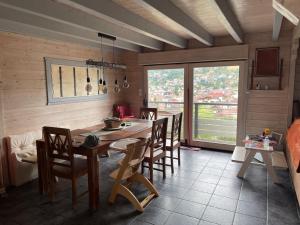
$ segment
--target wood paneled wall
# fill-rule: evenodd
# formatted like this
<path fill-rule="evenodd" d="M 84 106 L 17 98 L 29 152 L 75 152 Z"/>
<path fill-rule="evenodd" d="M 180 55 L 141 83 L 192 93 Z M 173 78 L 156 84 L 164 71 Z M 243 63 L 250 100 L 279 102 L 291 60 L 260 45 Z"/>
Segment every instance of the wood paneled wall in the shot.
<path fill-rule="evenodd" d="M 292 32 L 282 32 L 278 41 L 273 42 L 271 33 L 252 34 L 246 35 L 245 40 L 249 46 L 249 69 L 248 76 L 250 79 L 251 71 L 251 63 L 255 58 L 255 48 L 274 47 L 280 47 L 280 58 L 284 59 L 283 68 L 283 73 L 282 84 L 283 90 L 272 90 L 267 91 L 263 90 L 258 91 L 254 90 L 249 92 L 248 97 L 247 117 L 246 126 L 246 133 L 251 134 L 262 132 L 262 128 L 268 127 L 273 130 L 278 132 L 285 133 L 287 128 L 288 107 L 288 103 L 287 99 L 288 97 L 290 64 L 290 63 Z M 272 77 L 267 80 L 261 79 L 262 84 L 266 83 L 271 84 L 270 86 L 277 87 L 277 77 Z"/>
<path fill-rule="evenodd" d="M 2 142 L 0 139 L 0 194 L 4 191 L 4 187 L 6 183 L 7 176 L 6 163 L 6 156 L 4 152 L 2 150 L 1 152 L 2 146 Z M 1 66 L 0 69 L 0 137 L 3 137 L 4 133 L 4 128 L 3 111 L 3 88 L 2 73 Z M 0 60 L 2 56 L 3 55 L 0 55 Z"/>
<path fill-rule="evenodd" d="M 130 103 L 132 110 L 135 115 L 139 115 L 139 111 L 140 107 L 142 107 L 143 103 L 144 93 L 144 75 L 143 66 L 138 65 L 138 55 L 137 53 L 129 52 L 124 52 L 122 56 L 124 62 L 127 66 L 127 71 L 126 71 L 130 85 L 130 88 L 125 91 L 125 101 L 129 103 Z"/>
<path fill-rule="evenodd" d="M 41 39 L 33 37 L 25 36 L 9 33 L 0 33 L 0 51 L 1 55 L 0 62 L 0 70 L 2 71 L 3 91 L 3 97 L 4 135 L 16 134 L 31 131 L 40 130 L 45 125 L 67 127 L 74 129 L 93 125 L 101 122 L 103 118 L 111 114 L 113 104 L 122 99 L 123 94 L 112 94 L 115 76 L 121 80 L 121 71 L 116 75 L 114 71 L 108 70 L 105 72 L 109 87 L 109 94 L 106 100 L 91 101 L 87 102 L 55 105 L 47 105 L 46 89 L 44 57 L 49 57 L 76 60 L 97 59 L 101 59 L 100 49 L 90 48 L 78 45 Z M 112 48 L 104 48 L 104 59 L 108 61 L 112 61 Z M 121 62 L 120 55 L 121 51 L 117 53 L 118 62 Z"/>
<path fill-rule="evenodd" d="M 300 102 L 300 47 L 298 50 L 298 56 L 296 60 L 295 73 L 294 90 L 294 100 L 299 100 Z"/>

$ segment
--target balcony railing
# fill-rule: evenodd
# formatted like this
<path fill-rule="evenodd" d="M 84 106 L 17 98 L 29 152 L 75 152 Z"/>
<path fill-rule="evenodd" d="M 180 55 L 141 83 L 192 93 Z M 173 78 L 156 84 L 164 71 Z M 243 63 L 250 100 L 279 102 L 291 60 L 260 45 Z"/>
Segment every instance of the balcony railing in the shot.
<path fill-rule="evenodd" d="M 237 119 L 237 103 L 203 103 L 195 102 L 193 105 L 193 138 L 197 140 L 198 139 L 214 142 L 219 142 L 231 144 L 235 144 L 236 139 Z M 155 102 L 149 102 L 149 107 L 157 107 L 159 110 L 159 116 L 170 116 L 175 113 L 182 112 L 184 107 L 184 102 L 169 102 L 157 101 Z"/>

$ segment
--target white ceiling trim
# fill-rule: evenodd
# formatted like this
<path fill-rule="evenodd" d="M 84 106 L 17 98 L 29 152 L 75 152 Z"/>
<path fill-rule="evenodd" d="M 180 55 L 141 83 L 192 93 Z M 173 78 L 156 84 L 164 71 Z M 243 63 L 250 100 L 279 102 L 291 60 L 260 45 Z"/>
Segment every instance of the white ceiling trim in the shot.
<path fill-rule="evenodd" d="M 131 12 L 115 3 L 110 0 L 56 0 L 54 1 L 59 2 L 82 11 L 86 13 L 103 19 L 120 26 L 123 26 L 134 31 L 150 37 L 181 48 L 185 48 L 187 43 L 184 39 L 171 32 L 164 29 Z"/>
<path fill-rule="evenodd" d="M 70 8 L 61 4 L 56 3 L 50 0 L 25 0 L 27 1 L 19 0 L 0 0 L 0 5 L 10 8 L 18 10 L 45 18 L 65 24 L 80 28 L 81 29 L 96 32 L 101 32 L 109 35 L 114 36 L 121 40 L 134 44 L 153 49 L 157 50 L 161 50 L 163 46 L 162 43 L 154 39 L 133 31 L 128 32 L 128 29 L 103 20 L 86 14 L 77 10 Z"/>
<path fill-rule="evenodd" d="M 274 15 L 273 26 L 273 30 L 272 37 L 273 41 L 277 41 L 279 38 L 281 27 L 283 19 L 283 17 L 279 12 L 275 10 Z"/>
<path fill-rule="evenodd" d="M 178 24 L 190 35 L 194 38 L 208 46 L 212 46 L 214 41 L 212 35 L 207 32 L 204 28 L 197 23 L 191 18 L 187 15 L 181 10 L 168 0 L 160 1 L 162 0 L 137 0 L 136 3 L 142 5 L 146 7 L 150 7 L 158 11 Z"/>
<path fill-rule="evenodd" d="M 234 39 L 236 41 L 239 43 L 243 43 L 243 32 L 236 17 L 231 8 L 227 0 L 210 0 L 212 5 L 216 10 L 216 12 L 221 23 L 223 23 L 223 24 L 227 30 L 231 35 Z"/>
<path fill-rule="evenodd" d="M 274 9 L 282 15 L 293 24 L 296 26 L 299 24 L 299 18 L 296 16 L 286 8 L 283 4 L 276 0 L 273 0 L 272 5 Z"/>

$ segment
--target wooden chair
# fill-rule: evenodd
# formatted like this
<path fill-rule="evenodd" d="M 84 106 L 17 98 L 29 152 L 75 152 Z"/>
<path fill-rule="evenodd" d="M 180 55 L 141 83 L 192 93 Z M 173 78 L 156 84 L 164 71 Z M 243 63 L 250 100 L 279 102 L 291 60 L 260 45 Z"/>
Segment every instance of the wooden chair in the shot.
<path fill-rule="evenodd" d="M 163 118 L 153 122 L 152 131 L 150 139 L 150 143 L 145 155 L 144 159 L 142 163 L 142 172 L 143 174 L 144 170 L 145 167 L 149 168 L 150 178 L 150 182 L 153 183 L 153 170 L 157 170 L 163 172 L 163 178 L 167 177 L 166 176 L 166 144 L 167 128 L 168 118 Z M 153 165 L 154 163 L 160 165 L 162 165 L 162 169 L 158 168 L 154 168 Z M 146 162 L 148 165 L 147 167 L 145 164 Z M 162 160 L 162 163 L 159 161 Z"/>
<path fill-rule="evenodd" d="M 72 203 L 73 207 L 77 204 L 77 191 L 76 182 L 79 177 L 88 174 L 87 160 L 82 158 L 75 158 L 73 153 L 73 149 L 71 135 L 69 129 L 52 127 L 43 127 L 43 133 L 45 141 L 45 145 L 47 150 L 48 161 L 49 175 L 49 196 L 52 202 L 54 195 L 54 187 L 55 177 L 58 177 L 71 180 L 72 182 Z M 81 196 L 88 192 L 86 191 L 79 196 Z"/>
<path fill-rule="evenodd" d="M 171 166 L 171 170 L 173 174 L 174 172 L 174 159 L 176 159 L 178 160 L 178 164 L 180 167 L 180 137 L 181 133 L 182 119 L 183 114 L 182 112 L 172 116 L 172 117 L 171 138 L 166 140 L 166 151 L 171 153 L 168 155 L 167 153 L 166 157 L 166 158 L 170 158 L 170 164 L 166 164 L 167 166 Z M 174 157 L 173 153 L 177 148 L 177 153 L 178 157 Z"/>
<path fill-rule="evenodd" d="M 157 108 L 140 108 L 140 119 L 155 120 L 157 120 L 158 113 Z"/>
<path fill-rule="evenodd" d="M 117 195 L 121 195 L 126 198 L 130 201 L 137 211 L 143 212 L 146 205 L 155 197 L 159 196 L 159 194 L 155 187 L 149 182 L 149 180 L 142 175 L 138 173 L 139 168 L 144 158 L 145 152 L 149 143 L 145 141 L 147 139 L 141 139 L 141 141 L 134 143 L 128 145 L 126 155 L 124 159 L 120 162 L 120 167 L 111 173 L 110 176 L 115 180 L 109 200 L 110 203 L 114 203 L 116 199 Z M 137 182 L 142 184 L 148 189 L 150 193 L 145 199 L 140 202 L 136 197 L 130 190 L 129 188 L 133 182 Z"/>

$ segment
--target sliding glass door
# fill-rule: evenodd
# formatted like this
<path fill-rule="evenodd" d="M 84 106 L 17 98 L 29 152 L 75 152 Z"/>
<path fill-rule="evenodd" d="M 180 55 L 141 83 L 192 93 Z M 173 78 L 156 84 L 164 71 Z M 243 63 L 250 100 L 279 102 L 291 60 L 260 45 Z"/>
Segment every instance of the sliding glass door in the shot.
<path fill-rule="evenodd" d="M 145 67 L 145 88 L 149 107 L 157 107 L 159 112 L 159 117 L 170 117 L 169 127 L 171 124 L 171 115 L 178 112 L 184 112 L 183 130 L 184 132 L 182 136 L 188 144 L 208 148 L 231 150 L 235 145 L 241 141 L 244 135 L 244 117 L 245 95 L 244 63 L 240 62 L 217 62 L 212 63 L 183 64 Z"/>
<path fill-rule="evenodd" d="M 214 63 L 202 63 L 189 65 L 189 85 L 190 89 L 189 98 L 189 108 L 191 109 L 189 112 L 189 118 L 190 129 L 189 142 L 191 145 L 209 148 L 232 150 L 237 143 L 243 138 L 244 132 L 244 115 L 243 111 L 245 98 L 243 94 L 244 92 L 244 65 L 240 62 L 216 62 Z"/>

